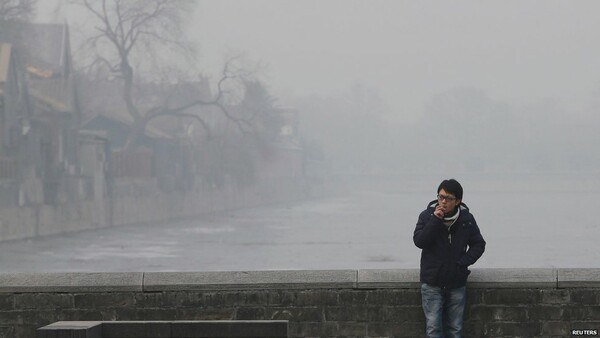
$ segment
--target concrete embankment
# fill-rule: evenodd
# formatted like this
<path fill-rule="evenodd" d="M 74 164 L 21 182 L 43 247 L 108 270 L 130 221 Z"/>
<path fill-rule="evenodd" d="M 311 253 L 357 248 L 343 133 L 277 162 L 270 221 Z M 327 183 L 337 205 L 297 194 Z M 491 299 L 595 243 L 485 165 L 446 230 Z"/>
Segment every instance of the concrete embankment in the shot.
<path fill-rule="evenodd" d="M 303 181 L 290 178 L 272 179 L 260 185 L 239 186 L 227 185 L 217 188 L 196 186 L 185 192 L 167 192 L 160 189 L 156 180 L 151 179 L 125 180 L 119 181 L 111 198 L 106 198 L 75 201 L 53 205 L 0 206 L 0 241 L 21 239 L 115 226 L 146 223 L 166 222 L 195 217 L 205 214 L 243 208 L 248 208 L 318 197 L 328 193 L 329 187 L 310 185 Z"/>
<path fill-rule="evenodd" d="M 58 273 L 34 273 L 0 274 L 0 337 L 35 337 L 35 329 L 57 321 L 232 320 L 288 320 L 290 337 L 423 337 L 424 318 L 422 314 L 417 270 L 340 270 L 302 271 L 288 270 L 284 271 L 217 272 Z M 469 284 L 465 337 L 554 337 L 571 336 L 573 330 L 592 332 L 600 327 L 600 269 L 479 269 L 472 272 Z"/>

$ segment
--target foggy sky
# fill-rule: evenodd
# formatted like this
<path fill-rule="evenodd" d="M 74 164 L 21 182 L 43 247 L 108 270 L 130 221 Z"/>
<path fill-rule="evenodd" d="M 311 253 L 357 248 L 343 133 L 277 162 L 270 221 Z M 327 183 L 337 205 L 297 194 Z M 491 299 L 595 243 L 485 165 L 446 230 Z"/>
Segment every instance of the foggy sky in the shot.
<path fill-rule="evenodd" d="M 267 64 L 270 85 L 278 96 L 318 94 L 327 95 L 338 92 L 357 82 L 380 89 L 395 119 L 409 121 L 420 113 L 426 100 L 436 93 L 458 86 L 468 86 L 484 89 L 491 98 L 520 104 L 553 97 L 568 110 L 576 112 L 586 108 L 592 97 L 600 93 L 600 21 L 597 16 L 600 11 L 600 1 L 429 1 L 299 0 L 291 1 L 269 0 L 236 1 L 226 0 L 200 0 L 196 15 L 197 21 L 193 27 L 207 68 L 218 67 L 225 53 L 239 51 Z"/>
<path fill-rule="evenodd" d="M 271 89 L 284 104 L 289 97 L 316 94 L 323 96 L 335 95 L 358 83 L 378 89 L 389 107 L 392 120 L 411 122 L 421 114 L 424 104 L 431 96 L 454 87 L 467 86 L 483 89 L 491 98 L 517 104 L 553 98 L 573 113 L 589 108 L 589 101 L 600 94 L 600 21 L 596 18 L 600 10 L 600 2 L 591 0 L 574 2 L 545 0 L 531 1 L 407 1 L 385 0 L 196 0 L 197 8 L 190 26 L 192 38 L 197 41 L 202 55 L 200 68 L 209 72 L 218 72 L 225 57 L 234 53 L 243 53 L 249 58 L 267 65 L 265 73 Z M 41 21 L 60 20 L 61 15 L 72 22 L 78 14 L 65 10 L 51 11 L 60 0 L 45 1 L 39 16 Z"/>

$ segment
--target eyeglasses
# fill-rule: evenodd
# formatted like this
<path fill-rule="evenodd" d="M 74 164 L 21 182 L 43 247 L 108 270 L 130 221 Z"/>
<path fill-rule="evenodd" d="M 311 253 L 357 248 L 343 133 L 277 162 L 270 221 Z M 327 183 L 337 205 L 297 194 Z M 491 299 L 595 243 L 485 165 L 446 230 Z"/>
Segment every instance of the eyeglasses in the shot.
<path fill-rule="evenodd" d="M 456 197 L 453 197 L 448 195 L 444 195 L 438 194 L 437 197 L 438 200 L 441 201 L 445 201 L 452 202 L 456 200 Z"/>

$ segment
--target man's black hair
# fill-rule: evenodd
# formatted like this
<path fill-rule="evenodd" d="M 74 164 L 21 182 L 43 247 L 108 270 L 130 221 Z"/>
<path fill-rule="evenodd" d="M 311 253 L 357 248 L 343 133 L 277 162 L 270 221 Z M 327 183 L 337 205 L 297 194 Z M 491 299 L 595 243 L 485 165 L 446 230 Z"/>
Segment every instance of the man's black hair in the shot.
<path fill-rule="evenodd" d="M 449 193 L 453 195 L 458 199 L 462 201 L 463 193 L 463 189 L 460 183 L 454 179 L 450 179 L 442 181 L 437 190 L 438 194 L 442 189 Z"/>

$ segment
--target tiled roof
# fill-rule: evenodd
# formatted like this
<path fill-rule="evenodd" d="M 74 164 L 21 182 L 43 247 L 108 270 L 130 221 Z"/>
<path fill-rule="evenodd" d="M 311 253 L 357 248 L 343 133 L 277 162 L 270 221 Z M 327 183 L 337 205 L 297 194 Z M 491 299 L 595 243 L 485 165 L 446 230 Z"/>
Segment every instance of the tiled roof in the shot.
<path fill-rule="evenodd" d="M 69 57 L 68 52 L 68 41 L 67 26 L 63 24 L 34 24 L 19 22 L 3 22 L 0 31 L 0 42 L 11 43 L 20 48 L 24 49 L 23 55 L 25 60 L 24 64 L 34 73 L 44 74 L 50 72 L 54 73 L 62 71 L 63 66 Z"/>
<path fill-rule="evenodd" d="M 75 96 L 73 79 L 70 77 L 66 79 L 59 78 L 55 79 L 33 80 L 28 80 L 28 86 L 29 94 L 36 99 L 44 103 L 56 111 L 67 112 L 71 112 L 75 111 Z"/>

